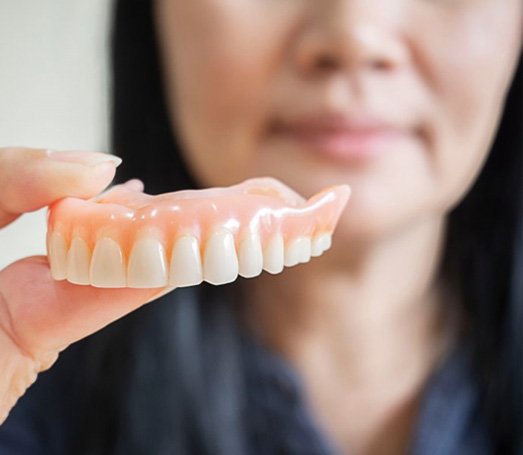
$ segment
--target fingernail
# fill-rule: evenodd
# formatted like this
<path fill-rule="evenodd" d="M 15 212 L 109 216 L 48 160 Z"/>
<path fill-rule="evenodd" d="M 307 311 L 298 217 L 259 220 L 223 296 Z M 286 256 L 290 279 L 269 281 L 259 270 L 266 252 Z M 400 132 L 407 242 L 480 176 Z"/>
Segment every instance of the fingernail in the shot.
<path fill-rule="evenodd" d="M 116 168 L 122 163 L 122 159 L 114 155 L 106 153 L 97 152 L 75 151 L 63 151 L 47 150 L 46 155 L 51 159 L 63 162 L 67 162 L 81 164 L 88 166 L 96 166 L 105 163 L 112 163 Z"/>

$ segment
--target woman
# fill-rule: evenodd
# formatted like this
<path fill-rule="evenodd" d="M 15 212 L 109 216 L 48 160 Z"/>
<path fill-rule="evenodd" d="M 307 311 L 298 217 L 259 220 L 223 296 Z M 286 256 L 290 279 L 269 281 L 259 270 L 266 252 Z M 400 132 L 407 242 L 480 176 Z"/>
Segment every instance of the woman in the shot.
<path fill-rule="evenodd" d="M 304 266 L 222 287 L 203 286 L 180 289 L 65 351 L 50 372 L 42 376 L 15 408 L 0 432 L 0 442 L 13 453 L 50 453 L 431 453 L 522 453 L 522 286 L 517 275 L 523 271 L 521 121 L 523 6 L 519 0 L 432 2 L 334 0 L 313 2 L 122 1 L 117 2 L 114 35 L 114 146 L 124 160 L 119 178 L 141 177 L 150 192 L 229 184 L 256 175 L 273 175 L 307 196 L 326 184 L 349 183 L 354 193 L 337 229 L 331 253 Z M 154 297 L 145 291 L 95 291 L 53 284 L 62 300 L 31 327 L 35 337 L 20 337 L 31 318 L 11 284 L 20 282 L 22 265 L 3 270 L 0 285 L 10 313 L 10 337 L 33 359 L 38 350 L 38 371 L 50 365 L 58 350 Z M 111 175 L 114 167 L 106 163 L 80 176 L 95 174 L 78 192 L 92 195 Z M 64 187 L 36 201 L 12 203 L 5 213 L 19 213 L 74 191 Z M 32 152 L 16 152 L 5 155 L 29 158 Z"/>

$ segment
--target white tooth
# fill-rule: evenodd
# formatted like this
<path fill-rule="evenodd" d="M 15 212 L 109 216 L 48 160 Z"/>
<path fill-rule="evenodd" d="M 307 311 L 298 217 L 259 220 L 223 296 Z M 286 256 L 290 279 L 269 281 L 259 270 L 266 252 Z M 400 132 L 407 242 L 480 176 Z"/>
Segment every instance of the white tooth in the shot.
<path fill-rule="evenodd" d="M 298 237 L 290 242 L 285 249 L 285 266 L 288 267 L 296 265 L 299 263 L 306 262 L 310 261 L 311 246 L 310 239 L 306 237 Z"/>
<path fill-rule="evenodd" d="M 235 249 L 234 238 L 232 233 L 224 229 L 220 229 L 211 235 L 206 245 L 203 264 L 204 276 L 204 280 L 215 285 L 228 283 L 233 281 L 237 278 L 239 267 L 238 261 Z"/>
<path fill-rule="evenodd" d="M 48 253 L 52 277 L 56 280 L 64 280 L 67 276 L 67 247 L 65 238 L 60 232 L 53 232 L 50 237 L 49 242 Z"/>
<path fill-rule="evenodd" d="M 158 240 L 152 237 L 144 237 L 135 241 L 129 257 L 127 276 L 127 286 L 135 288 L 147 288 L 162 287 L 167 285 L 167 271 L 164 247 Z"/>
<path fill-rule="evenodd" d="M 330 234 L 324 234 L 321 240 L 321 246 L 323 250 L 324 251 L 328 250 L 331 247 L 332 243 L 332 235 Z"/>
<path fill-rule="evenodd" d="M 331 234 L 326 233 L 315 237 L 312 242 L 312 246 L 311 253 L 312 256 L 319 256 L 325 251 L 330 248 L 331 244 Z"/>
<path fill-rule="evenodd" d="M 263 255 L 260 237 L 258 234 L 250 233 L 244 238 L 240 244 L 238 257 L 239 263 L 239 275 L 246 278 L 258 276 L 263 271 Z"/>
<path fill-rule="evenodd" d="M 276 274 L 282 272 L 284 265 L 284 242 L 283 238 L 281 234 L 277 233 L 270 238 L 265 248 L 264 253 L 264 260 L 263 269 L 272 274 Z"/>
<path fill-rule="evenodd" d="M 169 276 L 169 284 L 175 286 L 180 287 L 196 285 L 202 283 L 202 268 L 199 244 L 197 239 L 194 236 L 186 235 L 179 238 L 174 245 L 171 256 Z"/>
<path fill-rule="evenodd" d="M 310 261 L 311 257 L 311 239 L 308 237 L 301 237 L 295 241 L 299 242 L 299 249 L 300 255 L 299 262 L 302 263 L 306 263 Z"/>
<path fill-rule="evenodd" d="M 323 252 L 319 240 L 319 236 L 312 239 L 311 250 L 311 256 L 316 257 L 320 256 Z"/>
<path fill-rule="evenodd" d="M 122 251 L 118 243 L 110 238 L 102 238 L 97 241 L 94 249 L 90 266 L 90 281 L 93 286 L 100 287 L 126 287 L 126 276 Z"/>
<path fill-rule="evenodd" d="M 83 285 L 90 284 L 89 275 L 90 251 L 85 241 L 79 237 L 74 237 L 71 243 L 67 256 L 67 278 L 71 283 Z"/>

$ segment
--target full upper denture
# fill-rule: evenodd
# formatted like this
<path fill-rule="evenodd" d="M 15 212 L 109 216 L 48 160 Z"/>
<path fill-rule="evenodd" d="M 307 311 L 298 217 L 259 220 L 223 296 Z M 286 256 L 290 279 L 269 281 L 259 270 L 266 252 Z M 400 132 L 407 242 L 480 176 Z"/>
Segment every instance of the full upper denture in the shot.
<path fill-rule="evenodd" d="M 47 244 L 52 276 L 57 280 L 66 279 L 75 284 L 110 287 L 154 288 L 168 285 L 178 287 L 194 285 L 206 281 L 215 285 L 233 282 L 239 275 L 247 278 L 257 276 L 264 270 L 270 273 L 279 273 L 286 267 L 309 261 L 312 256 L 319 256 L 330 247 L 332 234 L 350 195 L 350 188 L 345 185 L 334 186 L 323 190 L 307 200 L 277 180 L 270 178 L 255 178 L 231 187 L 181 191 L 152 196 L 125 185 L 119 185 L 91 200 L 65 198 L 52 205 L 49 210 Z"/>

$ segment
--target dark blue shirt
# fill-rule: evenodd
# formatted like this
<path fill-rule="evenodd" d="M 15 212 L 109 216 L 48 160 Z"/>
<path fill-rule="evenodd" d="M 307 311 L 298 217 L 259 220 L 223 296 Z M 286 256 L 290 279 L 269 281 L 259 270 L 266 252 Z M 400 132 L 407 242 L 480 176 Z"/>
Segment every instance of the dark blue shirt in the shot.
<path fill-rule="evenodd" d="M 339 455 L 334 446 L 320 430 L 306 404 L 300 379 L 291 366 L 280 357 L 254 342 L 244 344 L 244 362 L 248 387 L 247 418 L 246 428 L 250 455 L 294 454 L 305 455 Z M 461 346 L 457 346 L 436 370 L 427 385 L 423 397 L 409 452 L 413 455 L 480 455 L 492 453 L 487 430 L 480 408 L 480 397 L 476 381 L 471 372 L 469 351 Z M 0 430 L 0 455 L 70 455 L 72 441 L 77 423 L 70 417 L 75 415 L 74 408 L 81 398 L 81 389 L 75 386 L 75 369 L 82 353 L 80 344 L 69 349 L 49 372 L 41 374 L 37 382 L 20 401 Z"/>
<path fill-rule="evenodd" d="M 340 455 L 334 446 L 319 430 L 310 411 L 307 407 L 299 377 L 283 359 L 259 346 L 249 347 L 250 356 L 249 377 L 251 390 L 257 390 L 251 396 L 250 414 L 252 455 L 274 454 L 278 453 L 312 455 Z M 475 378 L 471 375 L 470 355 L 468 349 L 462 346 L 457 346 L 434 372 L 427 385 L 422 398 L 419 414 L 408 453 L 412 455 L 484 455 L 493 454 L 485 420 L 480 408 L 480 395 Z"/>

